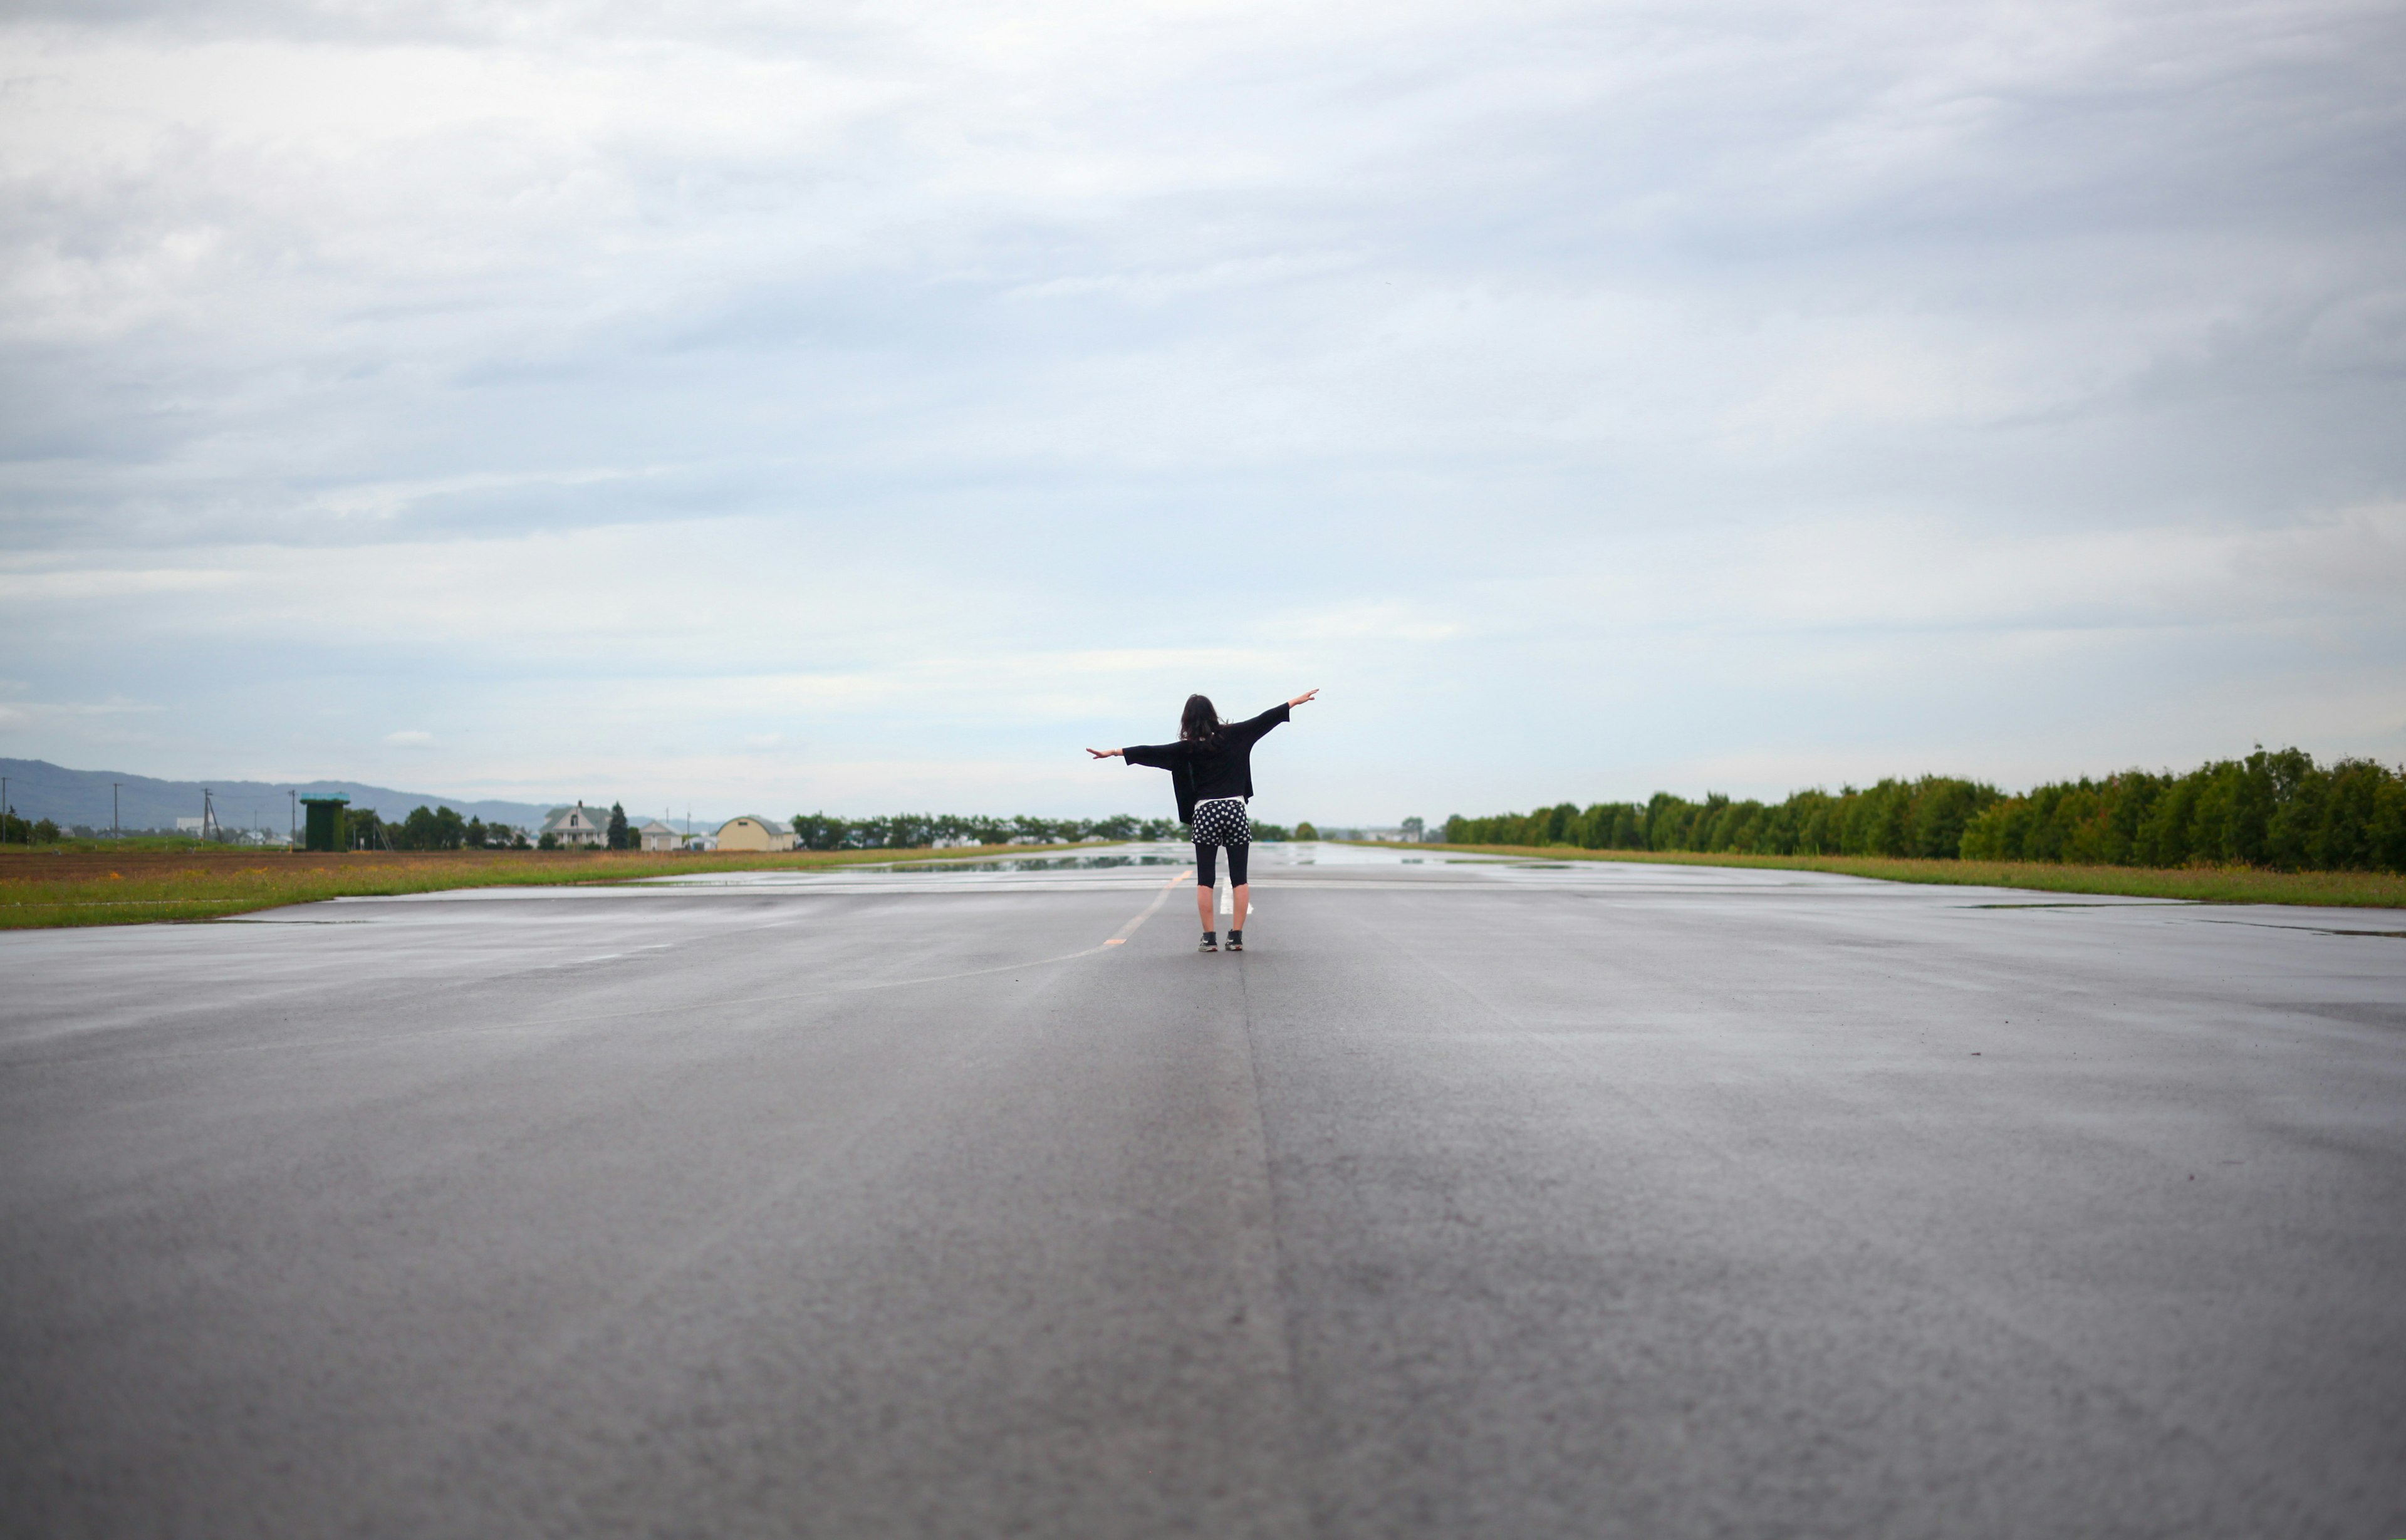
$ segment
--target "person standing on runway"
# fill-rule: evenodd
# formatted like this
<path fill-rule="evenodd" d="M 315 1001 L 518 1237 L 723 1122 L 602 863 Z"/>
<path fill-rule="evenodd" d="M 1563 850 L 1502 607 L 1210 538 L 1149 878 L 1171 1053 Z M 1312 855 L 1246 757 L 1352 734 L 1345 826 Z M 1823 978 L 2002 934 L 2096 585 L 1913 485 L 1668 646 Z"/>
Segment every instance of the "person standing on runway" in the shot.
<path fill-rule="evenodd" d="M 1247 866 L 1251 837 L 1247 801 L 1253 794 L 1249 757 L 1254 742 L 1288 718 L 1292 708 L 1309 702 L 1319 693 L 1315 688 L 1242 723 L 1222 723 L 1207 696 L 1191 695 L 1183 709 L 1180 740 L 1176 743 L 1086 751 L 1097 759 L 1122 757 L 1128 763 L 1171 770 L 1180 820 L 1191 826 L 1197 867 L 1197 905 L 1202 927 L 1201 953 L 1220 951 L 1212 911 L 1218 847 L 1226 846 L 1233 894 L 1233 913 L 1227 951 L 1241 952 L 1249 901 Z"/>

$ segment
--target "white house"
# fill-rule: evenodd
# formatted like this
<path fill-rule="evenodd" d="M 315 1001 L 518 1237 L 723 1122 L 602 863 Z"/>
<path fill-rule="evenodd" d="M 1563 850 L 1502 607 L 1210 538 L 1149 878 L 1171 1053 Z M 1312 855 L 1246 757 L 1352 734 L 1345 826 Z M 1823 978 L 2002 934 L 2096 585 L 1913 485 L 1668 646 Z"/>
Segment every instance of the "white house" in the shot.
<path fill-rule="evenodd" d="M 607 843 L 608 817 L 606 811 L 587 810 L 580 799 L 574 806 L 555 808 L 545 817 L 539 834 L 552 837 L 557 844 L 563 847 L 602 847 Z"/>
<path fill-rule="evenodd" d="M 721 825 L 715 834 L 719 851 L 789 851 L 795 848 L 796 836 L 791 825 L 757 815 L 741 815 Z"/>
<path fill-rule="evenodd" d="M 644 852 L 672 852 L 682 848 L 685 837 L 662 820 L 649 820 L 639 828 L 640 847 Z"/>

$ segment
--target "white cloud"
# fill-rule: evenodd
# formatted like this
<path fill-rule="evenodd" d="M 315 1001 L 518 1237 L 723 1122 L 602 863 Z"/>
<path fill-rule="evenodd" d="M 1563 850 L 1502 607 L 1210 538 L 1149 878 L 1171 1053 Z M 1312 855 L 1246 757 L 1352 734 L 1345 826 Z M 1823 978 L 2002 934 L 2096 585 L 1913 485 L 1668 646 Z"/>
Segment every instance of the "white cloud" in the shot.
<path fill-rule="evenodd" d="M 243 575 L 234 571 L 207 568 L 134 568 L 82 566 L 0 572 L 0 600 L 17 602 L 64 601 L 224 589 L 241 583 Z"/>

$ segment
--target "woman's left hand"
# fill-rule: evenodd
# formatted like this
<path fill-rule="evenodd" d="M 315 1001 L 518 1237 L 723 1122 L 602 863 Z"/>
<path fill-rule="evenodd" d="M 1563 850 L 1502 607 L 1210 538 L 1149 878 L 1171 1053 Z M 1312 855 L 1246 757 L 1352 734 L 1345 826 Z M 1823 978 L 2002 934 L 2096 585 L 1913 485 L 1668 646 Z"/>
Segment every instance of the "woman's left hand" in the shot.
<path fill-rule="evenodd" d="M 1290 708 L 1308 703 L 1313 699 L 1320 691 L 1315 687 L 1294 699 L 1287 702 Z"/>

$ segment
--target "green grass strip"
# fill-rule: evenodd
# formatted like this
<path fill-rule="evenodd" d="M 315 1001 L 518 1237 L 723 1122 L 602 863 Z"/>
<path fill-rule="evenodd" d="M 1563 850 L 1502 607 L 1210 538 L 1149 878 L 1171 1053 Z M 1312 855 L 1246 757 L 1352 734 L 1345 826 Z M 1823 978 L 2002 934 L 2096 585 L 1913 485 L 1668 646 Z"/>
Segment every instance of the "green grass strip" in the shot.
<path fill-rule="evenodd" d="M 208 920 L 339 897 L 389 897 L 483 887 L 612 885 L 653 877 L 759 870 L 826 870 L 894 862 L 1013 857 L 1094 851 L 1097 846 L 1007 846 L 743 854 L 405 853 L 398 855 L 362 855 L 333 866 L 289 864 L 283 851 L 260 851 L 237 866 L 219 855 L 211 868 L 146 870 L 129 862 L 130 872 L 51 879 L 43 871 L 41 852 L 0 858 L 0 930 Z"/>

